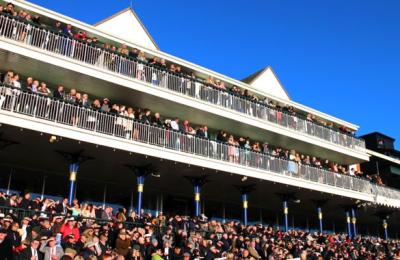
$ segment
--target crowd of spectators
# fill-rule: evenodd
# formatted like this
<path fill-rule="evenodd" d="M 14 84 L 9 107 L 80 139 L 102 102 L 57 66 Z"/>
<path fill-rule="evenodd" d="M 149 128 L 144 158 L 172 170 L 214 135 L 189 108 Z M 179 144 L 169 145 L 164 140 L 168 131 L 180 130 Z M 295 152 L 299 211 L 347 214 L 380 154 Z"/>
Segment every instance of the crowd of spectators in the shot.
<path fill-rule="evenodd" d="M 268 143 L 250 140 L 250 138 L 241 136 L 235 136 L 222 130 L 218 131 L 217 134 L 209 132 L 207 125 L 196 126 L 190 124 L 188 120 L 182 120 L 178 118 L 162 118 L 159 112 L 154 113 L 149 109 L 136 108 L 116 103 L 112 104 L 108 98 L 98 99 L 99 98 L 90 99 L 88 94 L 79 92 L 74 88 L 67 90 L 61 85 L 56 86 L 53 92 L 50 90 L 45 82 L 35 79 L 32 77 L 28 77 L 25 82 L 21 83 L 19 74 L 9 69 L 5 74 L 3 78 L 3 83 L 18 89 L 23 89 L 33 93 L 65 101 L 72 104 L 123 117 L 129 118 L 141 123 L 146 124 L 195 136 L 201 138 L 210 139 L 214 135 L 216 141 L 230 145 L 227 152 L 229 161 L 238 163 L 239 157 L 238 147 L 253 152 L 261 153 L 287 160 L 295 162 L 299 165 L 307 165 L 332 171 L 338 173 L 361 177 L 365 177 L 382 185 L 382 179 L 365 175 L 361 172 L 351 168 L 326 160 L 298 153 L 294 150 L 289 150 L 278 147 L 272 147 Z M 132 138 L 137 139 L 139 132 L 131 126 L 125 125 L 124 129 L 127 134 L 127 138 Z M 75 124 L 77 124 L 79 119 L 75 118 Z M 124 121 L 118 121 L 122 124 Z"/>
<path fill-rule="evenodd" d="M 109 51 L 111 53 L 131 58 L 139 62 L 135 77 L 141 80 L 145 80 L 145 74 L 144 65 L 155 67 L 160 70 L 176 75 L 180 77 L 198 81 L 210 87 L 242 98 L 256 103 L 264 105 L 276 111 L 290 115 L 302 118 L 306 120 L 338 131 L 344 134 L 354 135 L 354 131 L 349 129 L 344 126 L 336 126 L 332 123 L 317 117 L 311 114 L 303 114 L 298 112 L 291 106 L 282 106 L 277 102 L 263 98 L 259 98 L 258 96 L 236 86 L 226 86 L 224 82 L 210 76 L 206 80 L 196 77 L 194 73 L 187 71 L 179 65 L 167 62 L 165 59 L 148 55 L 143 51 L 136 48 L 129 48 L 126 44 L 114 45 L 100 42 L 97 37 L 90 37 L 88 33 L 69 24 L 63 24 L 57 20 L 54 24 L 45 24 L 38 15 L 32 15 L 23 10 L 17 11 L 13 4 L 9 2 L 5 7 L 0 5 L 0 13 L 6 14 L 14 18 L 22 21 L 36 24 L 65 37 L 69 37 L 89 45 Z M 164 74 L 159 75 L 154 73 L 146 76 L 152 79 L 147 79 L 148 81 L 163 85 L 164 78 Z M 114 60 L 112 55 L 106 63 L 112 67 Z M 70 52 L 69 48 L 62 50 L 58 50 L 64 53 Z M 25 39 L 26 33 L 24 32 L 20 38 Z"/>
<path fill-rule="evenodd" d="M 229 145 L 227 152 L 228 161 L 235 163 L 239 163 L 240 157 L 239 148 L 244 149 L 249 162 L 250 152 L 254 152 L 271 156 L 291 161 L 299 165 L 305 165 L 332 171 L 337 173 L 366 178 L 377 183 L 382 184 L 382 180 L 378 177 L 366 175 L 355 169 L 324 159 L 299 153 L 294 150 L 290 150 L 278 147 L 274 147 L 265 142 L 261 142 L 256 140 L 252 140 L 248 137 L 236 136 L 223 130 L 215 132 L 209 130 L 207 125 L 195 125 L 190 123 L 189 120 L 183 120 L 179 118 L 163 118 L 159 112 L 153 112 L 149 109 L 145 108 L 136 108 L 123 104 L 113 103 L 107 98 L 92 98 L 86 93 L 82 93 L 74 87 L 68 90 L 61 85 L 55 86 L 53 91 L 48 87 L 46 83 L 32 77 L 27 77 L 25 81 L 21 82 L 19 74 L 9 69 L 4 75 L 2 80 L 3 84 L 19 89 L 28 91 L 32 93 L 64 101 L 75 105 L 118 116 L 122 118 L 128 118 L 143 124 L 178 132 L 197 137 L 212 140 Z M 138 139 L 140 130 L 130 124 L 125 120 L 117 120 L 114 122 L 120 126 L 128 139 Z M 85 118 L 74 117 L 73 122 L 76 126 L 80 120 L 90 120 L 90 118 Z"/>
<path fill-rule="evenodd" d="M 179 216 L 166 216 L 162 213 L 156 216 L 144 212 L 139 215 L 135 213 L 128 214 L 124 208 L 114 212 L 111 207 L 95 207 L 91 205 L 80 205 L 76 199 L 72 205 L 68 205 L 67 200 L 55 201 L 45 198 L 32 200 L 31 193 L 27 192 L 21 196 L 0 194 L 0 258 L 8 260 L 15 259 L 29 260 L 110 259 L 172 259 L 270 259 L 353 259 L 400 259 L 400 241 L 358 236 L 352 239 L 345 234 L 312 233 L 298 230 L 284 232 L 265 225 L 251 225 L 245 226 L 238 222 L 231 221 L 224 223 L 213 220 L 208 220 L 206 216 L 197 217 Z"/>

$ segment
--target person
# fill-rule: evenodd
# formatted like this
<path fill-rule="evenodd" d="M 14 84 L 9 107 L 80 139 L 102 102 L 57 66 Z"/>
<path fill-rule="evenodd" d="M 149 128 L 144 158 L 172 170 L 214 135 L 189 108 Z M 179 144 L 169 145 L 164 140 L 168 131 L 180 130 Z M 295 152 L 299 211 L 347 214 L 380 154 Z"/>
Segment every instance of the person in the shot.
<path fill-rule="evenodd" d="M 146 80 L 145 71 L 145 67 L 144 63 L 148 62 L 147 61 L 145 55 L 146 54 L 142 51 L 140 51 L 137 60 L 138 58 L 137 68 L 136 77 L 137 79 L 145 81 Z"/>
<path fill-rule="evenodd" d="M 110 100 L 108 98 L 104 98 L 103 100 L 103 104 L 101 106 L 100 111 L 108 113 L 110 110 L 110 102 L 109 104 Z"/>
<path fill-rule="evenodd" d="M 12 71 L 7 71 L 7 72 L 3 80 L 3 83 L 6 85 L 12 85 L 12 80 L 14 76 L 14 72 Z"/>
<path fill-rule="evenodd" d="M 7 230 L 3 228 L 0 228 L 0 256 L 2 260 L 13 260 L 12 244 L 11 243 L 10 239 L 7 238 Z"/>
<path fill-rule="evenodd" d="M 15 74 L 12 79 L 11 83 L 13 87 L 20 89 L 21 89 L 21 84 L 19 80 L 20 79 L 18 74 Z"/>
<path fill-rule="evenodd" d="M 115 247 L 115 251 L 119 254 L 125 257 L 126 257 L 129 251 L 129 249 L 131 241 L 129 234 L 127 234 L 125 230 L 121 230 L 118 235 L 118 237 L 116 240 Z"/>
<path fill-rule="evenodd" d="M 65 86 L 60 85 L 59 84 L 55 90 L 54 90 L 53 94 L 53 98 L 61 100 L 63 100 L 65 96 L 64 87 Z"/>
<path fill-rule="evenodd" d="M 14 16 L 14 4 L 10 3 L 9 2 L 6 6 L 6 9 L 2 11 L 4 12 L 4 13 L 12 16 L 13 14 Z"/>
<path fill-rule="evenodd" d="M 86 108 L 90 108 L 91 103 L 90 105 L 90 103 L 88 93 L 87 95 L 86 93 L 82 95 L 81 103 L 80 105 Z"/>
<path fill-rule="evenodd" d="M 45 96 L 50 96 L 48 95 L 52 92 L 47 88 L 47 84 L 45 82 L 41 82 L 40 86 L 39 87 L 37 92 L 42 95 Z"/>
<path fill-rule="evenodd" d="M 56 245 L 56 242 L 54 237 L 50 237 L 41 244 L 39 251 L 43 253 L 45 255 L 44 256 L 43 260 L 56 260 L 61 258 L 64 254 L 63 248 Z"/>
<path fill-rule="evenodd" d="M 61 203 L 56 203 L 55 210 L 57 213 L 65 215 L 67 214 L 69 205 L 68 204 L 68 199 L 66 198 L 64 198 Z"/>
<path fill-rule="evenodd" d="M 30 246 L 21 252 L 21 259 L 37 260 L 41 260 L 42 258 L 42 254 L 38 249 L 40 244 L 40 240 L 36 239 L 35 239 L 31 241 Z"/>
<path fill-rule="evenodd" d="M 7 232 L 7 236 L 8 238 L 11 242 L 13 250 L 19 246 L 21 242 L 21 237 L 18 231 L 19 227 L 19 225 L 17 222 L 13 222 Z"/>
<path fill-rule="evenodd" d="M 62 235 L 62 239 L 71 238 L 68 236 L 73 235 L 73 241 L 77 241 L 78 240 L 80 236 L 80 232 L 76 222 L 74 218 L 72 217 L 70 218 L 66 218 L 65 223 L 61 226 L 60 231 L 60 232 Z"/>

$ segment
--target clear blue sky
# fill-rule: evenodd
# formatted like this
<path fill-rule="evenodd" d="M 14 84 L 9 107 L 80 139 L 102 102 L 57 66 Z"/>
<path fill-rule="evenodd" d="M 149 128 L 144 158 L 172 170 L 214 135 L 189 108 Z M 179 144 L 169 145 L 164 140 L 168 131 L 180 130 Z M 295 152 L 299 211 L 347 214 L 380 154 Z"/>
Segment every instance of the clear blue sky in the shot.
<path fill-rule="evenodd" d="M 399 113 L 400 95 L 400 0 L 326 0 L 305 0 L 301 1 L 283 0 L 207 0 L 198 1 L 178 0 L 133 0 L 133 7 L 162 50 L 232 77 L 241 79 L 267 65 L 272 66 L 293 100 L 362 126 L 358 134 L 379 131 L 396 138 L 400 144 L 400 117 Z M 130 0 L 72 0 L 66 1 L 30 0 L 38 4 L 91 24 L 129 6 Z"/>

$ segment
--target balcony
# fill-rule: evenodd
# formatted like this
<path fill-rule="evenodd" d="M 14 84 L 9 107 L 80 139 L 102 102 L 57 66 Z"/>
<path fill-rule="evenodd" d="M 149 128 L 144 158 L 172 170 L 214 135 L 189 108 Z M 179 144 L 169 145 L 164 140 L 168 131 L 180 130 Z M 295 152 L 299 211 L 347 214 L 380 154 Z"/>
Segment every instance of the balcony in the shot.
<path fill-rule="evenodd" d="M 297 164 L 293 161 L 284 160 L 267 154 L 259 153 L 229 145 L 177 132 L 140 123 L 132 119 L 101 112 L 88 108 L 78 106 L 58 100 L 5 86 L 0 86 L 0 114 L 15 116 L 22 115 L 29 118 L 33 121 L 42 123 L 51 122 L 61 127 L 67 126 L 78 131 L 84 130 L 90 133 L 95 133 L 105 137 L 109 136 L 131 145 L 143 143 L 156 147 L 185 154 L 192 158 L 202 158 L 218 162 L 223 162 L 233 166 L 237 165 L 249 169 L 253 169 L 264 174 L 277 174 L 290 180 L 297 180 L 320 185 L 323 191 L 327 187 L 338 188 L 352 192 L 360 193 L 364 196 L 372 196 L 380 202 L 390 205 L 397 205 L 400 201 L 400 191 L 377 186 L 366 180 L 336 173 L 318 168 Z"/>
<path fill-rule="evenodd" d="M 249 100 L 206 84 L 196 79 L 180 74 L 172 73 L 159 67 L 151 66 L 131 57 L 123 56 L 98 47 L 63 36 L 32 24 L 25 23 L 6 16 L 0 16 L 0 31 L 2 37 L 58 55 L 72 59 L 105 70 L 137 80 L 153 86 L 171 91 L 180 95 L 204 102 L 215 106 L 233 111 L 249 118 L 255 118 L 291 132 L 307 136 L 340 147 L 363 153 L 365 152 L 365 142 L 361 139 L 342 133 L 335 129 L 316 124 L 300 117 L 287 114 L 280 110 L 276 110 L 260 102 L 253 102 Z"/>

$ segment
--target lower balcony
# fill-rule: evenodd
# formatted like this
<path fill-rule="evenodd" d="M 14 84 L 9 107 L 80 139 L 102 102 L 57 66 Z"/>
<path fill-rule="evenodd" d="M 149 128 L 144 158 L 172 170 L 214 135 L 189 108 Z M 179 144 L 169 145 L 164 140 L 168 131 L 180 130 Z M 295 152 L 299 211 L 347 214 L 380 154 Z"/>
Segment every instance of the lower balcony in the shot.
<path fill-rule="evenodd" d="M 301 165 L 265 154 L 258 153 L 217 142 L 165 129 L 139 123 L 132 119 L 104 113 L 95 110 L 74 105 L 65 102 L 3 86 L 0 89 L 0 122 L 20 127 L 62 136 L 133 152 L 213 169 L 290 185 L 349 197 L 396 207 L 400 207 L 400 192 L 383 187 L 379 187 L 366 180 L 336 173 L 317 168 Z"/>

